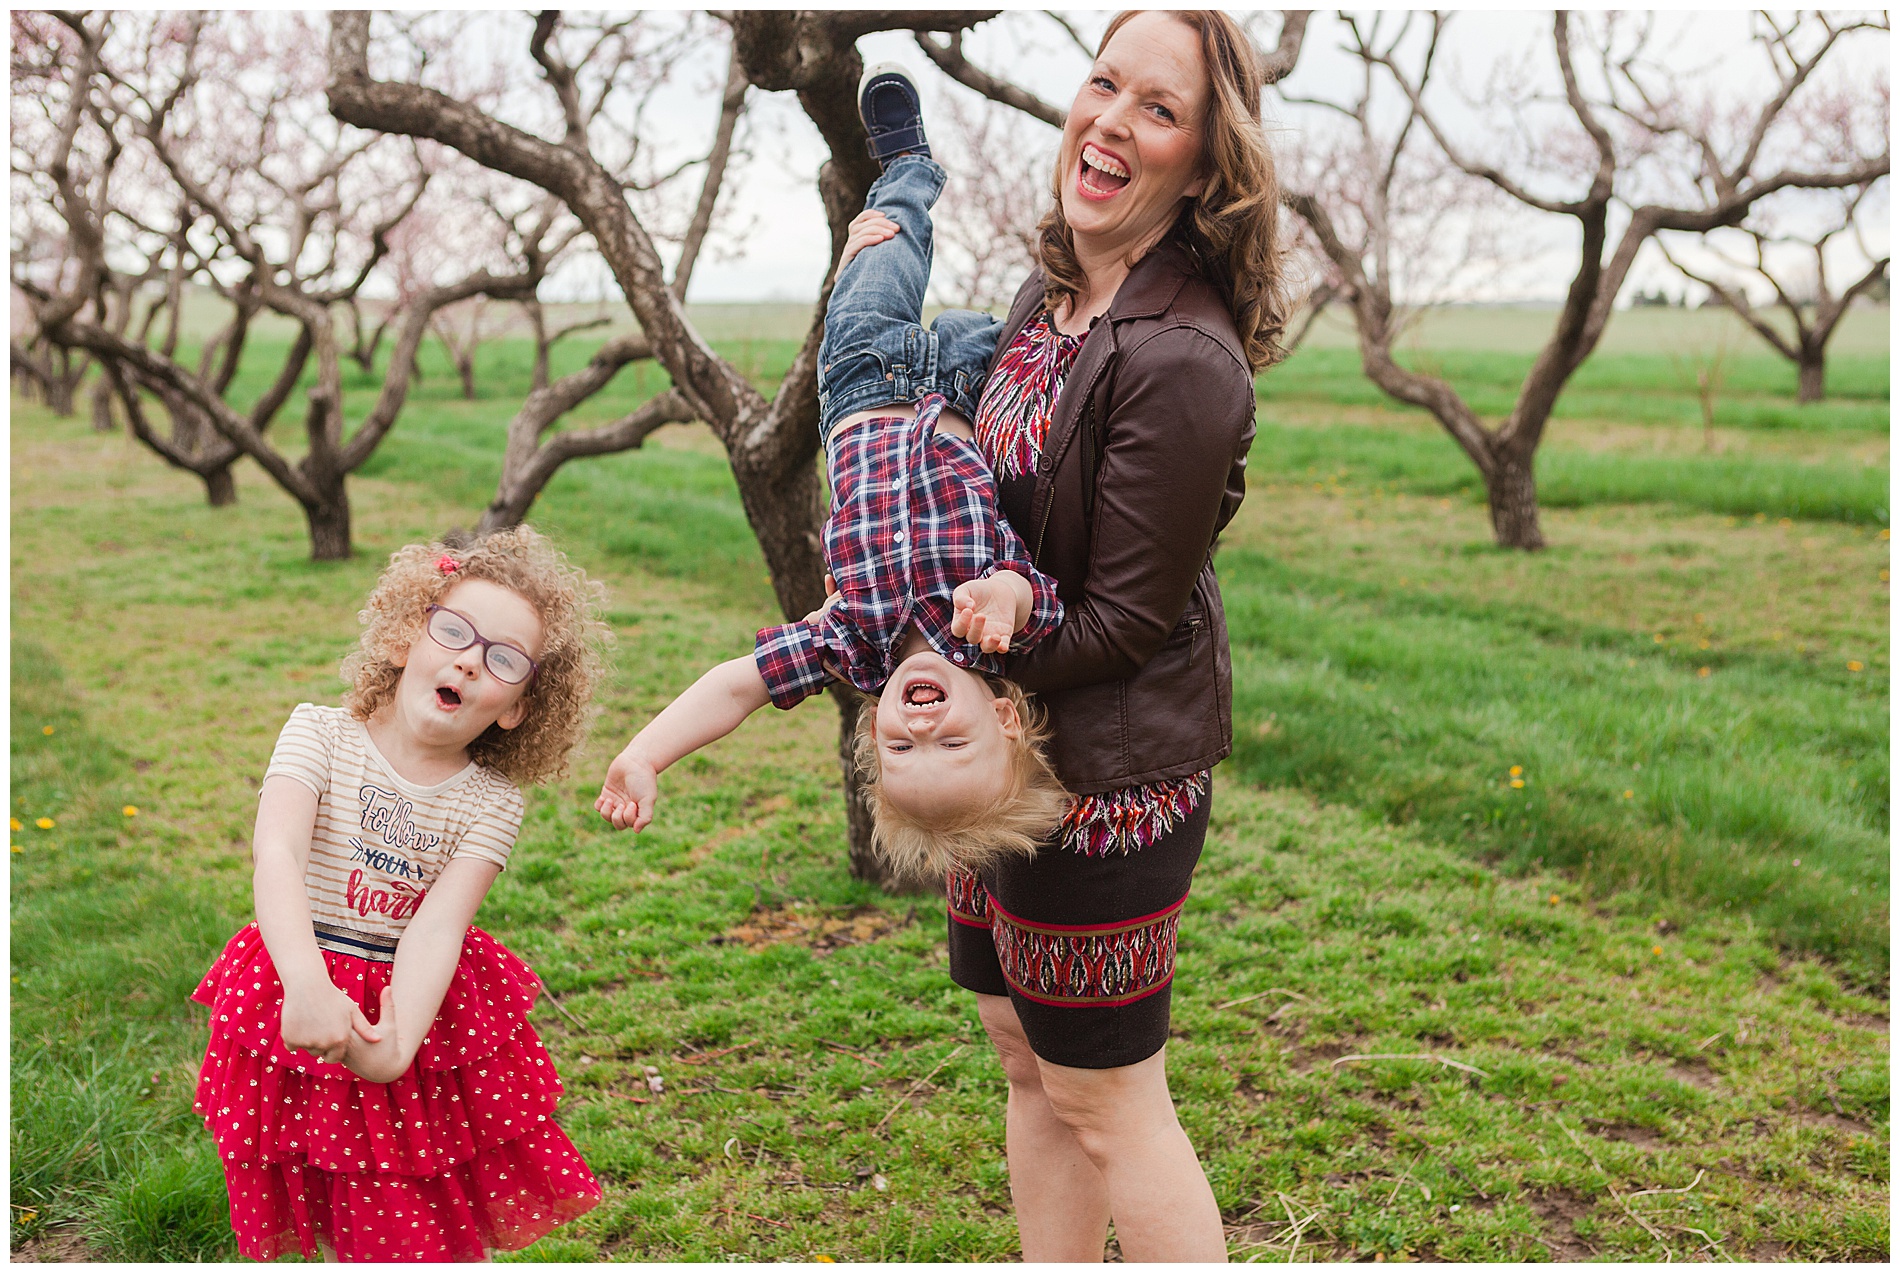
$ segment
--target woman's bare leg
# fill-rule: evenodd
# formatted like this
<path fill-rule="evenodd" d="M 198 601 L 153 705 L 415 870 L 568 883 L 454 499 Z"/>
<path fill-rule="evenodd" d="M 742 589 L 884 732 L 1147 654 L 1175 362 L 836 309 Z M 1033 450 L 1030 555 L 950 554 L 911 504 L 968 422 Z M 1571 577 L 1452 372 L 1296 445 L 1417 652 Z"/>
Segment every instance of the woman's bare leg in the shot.
<path fill-rule="evenodd" d="M 1140 1063 L 1111 1069 L 1080 1069 L 1039 1061 L 1043 1091 L 1051 1109 L 1102 1174 L 1121 1252 L 1129 1262 L 1226 1262 L 1227 1252 L 1219 1210 L 1194 1149 L 1179 1124 L 1166 1082 L 1165 1048 Z"/>
<path fill-rule="evenodd" d="M 1006 1123 L 1011 1185 L 1026 1262 L 1101 1260 L 1108 1219 L 1112 1216 L 1123 1257 L 1130 1261 L 1225 1262 L 1228 1253 L 1218 1208 L 1193 1148 L 1179 1124 L 1166 1083 L 1165 1049 L 1136 1065 L 1098 1070 L 1061 1066 L 1035 1058 L 1008 998 L 979 995 L 979 1017 L 1001 1056 L 1010 1087 Z"/>
<path fill-rule="evenodd" d="M 1003 996 L 977 995 L 980 1019 L 1001 1057 L 1009 1085 L 1005 1141 L 1024 1262 L 1101 1262 L 1104 1254 L 1109 1216 L 1109 1194 L 1102 1173 L 1085 1153 L 1067 1125 L 1057 1118 L 1043 1089 L 1039 1063 L 1025 1037 L 1010 1000 Z"/>

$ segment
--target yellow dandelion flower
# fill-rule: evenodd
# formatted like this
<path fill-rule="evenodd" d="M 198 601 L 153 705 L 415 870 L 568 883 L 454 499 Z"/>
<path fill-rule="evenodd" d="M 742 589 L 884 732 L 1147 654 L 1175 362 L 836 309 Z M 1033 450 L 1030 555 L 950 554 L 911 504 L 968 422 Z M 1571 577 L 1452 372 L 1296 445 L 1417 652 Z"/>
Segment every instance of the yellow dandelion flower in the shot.
<path fill-rule="evenodd" d="M 1665 642 L 1665 636 L 1661 633 L 1656 633 L 1654 636 L 1654 643 L 1661 644 Z"/>
<path fill-rule="evenodd" d="M 1707 637 L 1698 639 L 1697 645 L 1699 649 L 1707 650 L 1711 647 L 1712 643 Z"/>
<path fill-rule="evenodd" d="M 1702 678 L 1708 678 L 1711 674 L 1711 668 L 1707 666 L 1698 668 L 1697 675 Z"/>
<path fill-rule="evenodd" d="M 1522 789 L 1525 785 L 1525 781 L 1521 778 L 1515 778 L 1510 781 L 1510 786 L 1514 789 Z"/>
<path fill-rule="evenodd" d="M 1518 765 L 1512 765 L 1509 770 L 1510 776 L 1515 777 L 1521 776 L 1523 772 L 1522 766 Z"/>
<path fill-rule="evenodd" d="M 53 829 L 56 824 L 53 818 L 43 816 L 36 820 L 36 826 L 43 830 Z"/>
<path fill-rule="evenodd" d="M 836 1263 L 835 1258 L 827 1255 L 820 1254 L 813 1257 L 814 1262 L 825 1263 Z"/>
<path fill-rule="evenodd" d="M 138 817 L 140 810 L 136 805 L 128 804 L 122 807 L 122 815 L 129 818 Z"/>
<path fill-rule="evenodd" d="M 1882 568 L 1879 572 L 1879 578 L 1881 582 L 1890 582 L 1890 570 Z"/>
<path fill-rule="evenodd" d="M 1625 800 L 1633 799 L 1634 794 L 1633 789 L 1625 789 L 1622 795 Z"/>
<path fill-rule="evenodd" d="M 1880 540 L 1885 541 L 1890 540 L 1890 529 L 1882 529 L 1879 534 Z"/>
<path fill-rule="evenodd" d="M 1785 529 L 1791 528 L 1793 524 L 1791 519 L 1787 518 L 1780 518 L 1777 524 L 1780 528 Z"/>
<path fill-rule="evenodd" d="M 10 830 L 17 831 L 23 829 L 23 823 L 16 817 L 10 817 Z"/>
<path fill-rule="evenodd" d="M 42 735 L 50 736 L 55 733 L 55 727 L 51 725 L 47 725 L 42 727 Z"/>
<path fill-rule="evenodd" d="M 1551 905 L 1556 905 L 1560 903 L 1560 898 L 1558 894 L 1554 893 L 1549 896 L 1549 901 Z"/>
<path fill-rule="evenodd" d="M 1652 954 L 1657 955 L 1663 954 L 1663 948 L 1659 945 L 1652 946 Z"/>
<path fill-rule="evenodd" d="M 1864 670 L 1864 664 L 1859 661 L 1849 661 L 1847 665 L 1848 671 L 1857 673 Z"/>
<path fill-rule="evenodd" d="M 22 852 L 22 847 L 16 844 L 10 845 L 12 853 L 18 853 Z"/>

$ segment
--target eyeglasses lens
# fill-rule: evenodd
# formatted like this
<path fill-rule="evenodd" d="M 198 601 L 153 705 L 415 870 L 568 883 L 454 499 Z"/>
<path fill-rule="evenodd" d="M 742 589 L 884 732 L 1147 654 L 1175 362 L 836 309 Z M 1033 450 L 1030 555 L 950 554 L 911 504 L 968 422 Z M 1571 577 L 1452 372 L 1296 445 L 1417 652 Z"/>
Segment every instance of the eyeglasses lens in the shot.
<path fill-rule="evenodd" d="M 490 644 L 485 653 L 485 662 L 491 673 L 504 683 L 517 684 L 526 679 L 531 669 L 525 656 L 508 646 L 497 644 Z"/>

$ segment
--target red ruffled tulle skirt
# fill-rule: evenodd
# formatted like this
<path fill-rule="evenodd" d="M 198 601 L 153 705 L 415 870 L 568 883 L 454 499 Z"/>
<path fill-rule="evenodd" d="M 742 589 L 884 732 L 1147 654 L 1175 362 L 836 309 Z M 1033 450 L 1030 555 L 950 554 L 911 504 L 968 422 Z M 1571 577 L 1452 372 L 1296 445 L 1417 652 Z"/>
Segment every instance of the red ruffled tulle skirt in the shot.
<path fill-rule="evenodd" d="M 490 935 L 471 927 L 437 1017 L 408 1072 L 390 1084 L 368 1082 L 346 1068 L 287 1050 L 280 1036 L 283 987 L 254 922 L 233 937 L 191 998 L 211 1008 L 210 1038 L 193 1106 L 214 1135 L 226 1174 L 234 1229 L 245 1256 L 268 1261 L 294 1252 L 315 1259 L 321 1243 L 342 1260 L 480 1260 L 490 1249 L 518 1250 L 598 1204 L 602 1190 L 552 1115 L 562 1088 L 550 1058 L 526 1017 L 542 985 L 531 970 Z M 375 1021 L 393 965 L 325 950 L 329 975 Z"/>

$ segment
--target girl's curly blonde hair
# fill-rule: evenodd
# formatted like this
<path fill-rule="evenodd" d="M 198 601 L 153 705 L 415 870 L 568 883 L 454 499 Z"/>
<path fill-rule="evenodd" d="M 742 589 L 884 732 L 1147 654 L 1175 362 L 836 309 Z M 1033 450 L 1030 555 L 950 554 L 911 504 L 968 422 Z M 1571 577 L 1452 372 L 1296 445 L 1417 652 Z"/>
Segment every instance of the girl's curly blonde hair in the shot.
<path fill-rule="evenodd" d="M 526 714 L 511 731 L 493 724 L 467 748 L 470 758 L 523 785 L 560 778 L 593 713 L 592 694 L 604 668 L 602 651 L 612 636 L 597 616 L 605 592 L 533 528 L 522 525 L 475 539 L 448 538 L 428 544 L 411 544 L 394 553 L 358 618 L 364 626 L 359 648 L 344 659 L 340 673 L 351 685 L 342 703 L 355 719 L 366 720 L 392 699 L 404 670 L 398 663 L 425 630 L 426 610 L 462 580 L 485 580 L 516 593 L 533 607 L 544 629 L 544 646 L 524 695 Z"/>

